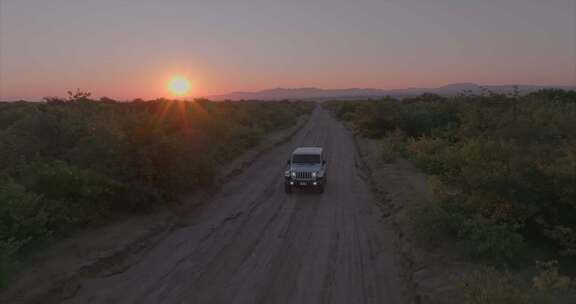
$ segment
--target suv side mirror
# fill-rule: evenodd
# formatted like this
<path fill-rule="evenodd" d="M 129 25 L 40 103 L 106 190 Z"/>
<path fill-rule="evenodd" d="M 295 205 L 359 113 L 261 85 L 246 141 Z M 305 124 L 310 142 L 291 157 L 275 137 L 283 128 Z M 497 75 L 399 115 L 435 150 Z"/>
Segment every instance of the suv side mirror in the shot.
<path fill-rule="evenodd" d="M 290 159 L 288 159 L 287 162 L 288 165 L 290 165 Z"/>
<path fill-rule="evenodd" d="M 326 160 L 322 160 L 322 164 L 325 165 L 326 164 Z"/>

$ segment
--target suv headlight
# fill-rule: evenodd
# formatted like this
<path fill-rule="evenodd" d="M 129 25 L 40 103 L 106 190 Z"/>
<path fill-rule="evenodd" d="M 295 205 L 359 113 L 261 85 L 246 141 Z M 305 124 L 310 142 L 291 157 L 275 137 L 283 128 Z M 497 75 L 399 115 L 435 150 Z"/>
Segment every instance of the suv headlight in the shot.
<path fill-rule="evenodd" d="M 317 177 L 318 173 L 316 172 L 312 172 L 312 177 L 315 178 Z"/>
<path fill-rule="evenodd" d="M 291 172 L 291 176 L 294 177 L 296 177 L 296 172 Z"/>
<path fill-rule="evenodd" d="M 285 171 L 285 177 L 290 177 L 291 173 L 290 170 L 286 170 L 288 171 Z"/>

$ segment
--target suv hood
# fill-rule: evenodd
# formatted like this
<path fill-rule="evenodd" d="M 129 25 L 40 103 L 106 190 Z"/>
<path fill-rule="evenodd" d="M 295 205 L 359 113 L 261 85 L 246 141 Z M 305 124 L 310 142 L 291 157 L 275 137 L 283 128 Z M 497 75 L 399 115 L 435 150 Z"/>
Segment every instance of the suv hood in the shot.
<path fill-rule="evenodd" d="M 322 165 L 320 164 L 293 164 L 290 166 L 290 170 L 300 172 L 316 172 L 321 170 L 322 169 Z"/>

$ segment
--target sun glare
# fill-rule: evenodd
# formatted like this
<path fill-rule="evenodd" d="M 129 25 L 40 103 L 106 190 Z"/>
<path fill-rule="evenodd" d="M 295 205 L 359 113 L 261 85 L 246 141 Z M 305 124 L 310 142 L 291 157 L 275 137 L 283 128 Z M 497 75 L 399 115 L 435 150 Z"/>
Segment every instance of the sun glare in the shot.
<path fill-rule="evenodd" d="M 190 92 L 191 86 L 189 80 L 182 76 L 174 76 L 169 80 L 168 85 L 168 90 L 173 94 L 177 96 L 184 96 L 188 93 Z"/>

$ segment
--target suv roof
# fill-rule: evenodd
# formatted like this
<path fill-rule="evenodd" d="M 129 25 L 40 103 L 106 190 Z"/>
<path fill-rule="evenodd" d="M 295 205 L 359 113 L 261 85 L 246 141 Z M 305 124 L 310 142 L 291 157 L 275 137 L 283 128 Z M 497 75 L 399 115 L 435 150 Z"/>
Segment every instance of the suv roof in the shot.
<path fill-rule="evenodd" d="M 322 148 L 320 147 L 299 147 L 294 150 L 293 154 L 322 154 Z"/>

